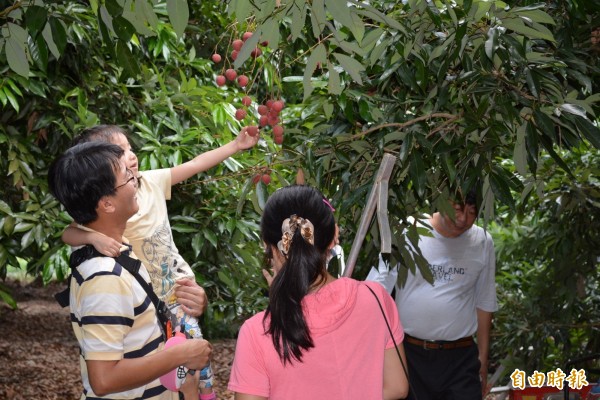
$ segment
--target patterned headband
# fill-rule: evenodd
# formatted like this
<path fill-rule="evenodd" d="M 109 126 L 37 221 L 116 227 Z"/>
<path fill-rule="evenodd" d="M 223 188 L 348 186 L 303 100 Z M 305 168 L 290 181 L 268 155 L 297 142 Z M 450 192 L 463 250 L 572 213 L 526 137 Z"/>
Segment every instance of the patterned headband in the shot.
<path fill-rule="evenodd" d="M 286 256 L 289 251 L 289 249 L 292 242 L 293 236 L 297 229 L 300 228 L 300 233 L 304 240 L 310 244 L 314 244 L 314 226 L 309 220 L 293 215 L 286 219 L 285 219 L 282 225 L 282 238 L 277 245 L 278 249 Z"/>

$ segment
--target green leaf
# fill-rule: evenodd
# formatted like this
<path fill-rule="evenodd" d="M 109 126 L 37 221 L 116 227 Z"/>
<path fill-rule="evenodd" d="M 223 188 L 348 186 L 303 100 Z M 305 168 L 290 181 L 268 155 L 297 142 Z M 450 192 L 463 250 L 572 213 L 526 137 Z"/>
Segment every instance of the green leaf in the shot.
<path fill-rule="evenodd" d="M 584 118 L 588 119 L 587 118 L 586 112 L 584 108 L 578 105 L 566 103 L 561 105 L 560 105 L 559 109 L 562 111 L 568 112 L 568 113 Z"/>
<path fill-rule="evenodd" d="M 132 54 L 127 44 L 118 39 L 116 47 L 116 52 L 119 63 L 119 66 L 123 68 L 122 77 L 126 78 L 139 76 L 140 72 L 139 64 L 137 60 Z"/>
<path fill-rule="evenodd" d="M 598 149 L 600 149 L 600 129 L 589 121 L 588 119 L 579 118 L 575 118 L 575 123 L 579 129 L 591 144 Z"/>
<path fill-rule="evenodd" d="M 29 65 L 27 59 L 26 53 L 24 48 L 24 44 L 18 41 L 15 36 L 10 36 L 12 37 L 7 38 L 5 46 L 5 51 L 8 64 L 11 69 L 18 74 L 28 79 L 29 73 Z M 18 112 L 18 108 L 14 109 Z"/>
<path fill-rule="evenodd" d="M 6 106 L 8 99 L 2 88 L 0 88 L 0 101 L 4 107 L 5 106 Z"/>
<path fill-rule="evenodd" d="M 518 7 L 511 10 L 516 14 L 523 18 L 524 17 L 538 23 L 553 25 L 556 25 L 556 23 L 552 17 L 544 11 L 540 9 L 530 10 L 519 9 Z"/>
<path fill-rule="evenodd" d="M 5 213 L 3 214 L 11 215 L 12 213 L 12 211 L 10 207 L 7 203 L 2 200 L 0 200 L 0 212 Z"/>
<path fill-rule="evenodd" d="M 307 10 L 306 3 L 302 2 L 300 5 L 292 7 L 292 17 L 290 29 L 291 35 L 291 42 L 295 41 L 300 36 L 305 25 L 305 22 Z"/>
<path fill-rule="evenodd" d="M 111 16 L 116 17 L 121 15 L 123 11 L 123 7 L 119 4 L 118 0 L 105 0 L 104 3 L 106 9 Z M 167 3 L 171 1 L 172 0 L 169 0 Z"/>
<path fill-rule="evenodd" d="M 272 44 L 271 47 L 276 48 L 276 47 L 280 40 L 280 32 L 279 21 L 275 19 L 269 19 L 262 25 L 260 31 L 259 30 L 260 36 L 260 41 L 266 41 L 270 44 Z"/>
<path fill-rule="evenodd" d="M 527 152 L 525 139 L 526 137 L 526 123 L 524 122 L 517 130 L 517 139 L 515 143 L 513 154 L 513 158 L 517 172 L 523 176 L 526 176 L 527 172 Z"/>
<path fill-rule="evenodd" d="M 66 31 L 63 25 L 62 21 L 56 18 L 50 18 L 49 21 L 52 33 L 52 37 L 58 51 L 59 55 L 63 53 L 67 43 L 67 38 Z"/>
<path fill-rule="evenodd" d="M 414 190 L 416 194 L 419 198 L 423 198 L 425 192 L 425 188 L 427 179 L 424 163 L 420 153 L 414 151 L 411 155 L 410 167 L 409 167 Z"/>
<path fill-rule="evenodd" d="M 136 31 L 136 29 L 131 23 L 131 22 L 122 16 L 119 16 L 114 18 L 112 22 L 115 33 L 120 40 L 124 42 L 128 42 Z"/>
<path fill-rule="evenodd" d="M 539 130 L 543 132 L 544 134 L 550 138 L 553 138 L 556 130 L 556 126 L 548 115 L 539 110 L 535 110 L 533 114 L 535 123 Z"/>
<path fill-rule="evenodd" d="M 38 35 L 35 39 L 29 42 L 29 52 L 33 60 L 39 68 L 43 71 L 47 71 L 48 55 L 48 48 L 44 39 L 42 35 Z"/>
<path fill-rule="evenodd" d="M 306 100 L 310 95 L 313 89 L 313 86 L 311 81 L 312 75 L 318 65 L 324 65 L 327 61 L 327 57 L 325 47 L 323 44 L 319 44 L 311 53 L 306 63 L 303 80 L 304 92 L 304 99 Z"/>
<path fill-rule="evenodd" d="M 197 233 L 198 229 L 192 226 L 191 226 L 184 224 L 177 224 L 179 223 L 172 225 L 172 230 L 173 230 L 180 233 Z"/>
<path fill-rule="evenodd" d="M 313 0 L 311 10 L 311 23 L 314 37 L 319 38 L 325 26 L 327 20 L 325 10 L 324 0 Z"/>
<path fill-rule="evenodd" d="M 361 8 L 359 11 L 357 8 L 356 12 L 362 15 L 366 15 L 368 19 L 372 19 L 375 21 L 382 23 L 395 30 L 397 30 L 405 34 L 408 34 L 404 26 L 397 21 L 393 18 L 378 10 L 374 7 L 370 5 L 366 2 L 361 2 Z"/>
<path fill-rule="evenodd" d="M 244 44 L 237 57 L 234 63 L 234 68 L 239 69 L 242 65 L 250 56 L 253 49 L 257 47 L 261 34 L 253 34 Z"/>
<path fill-rule="evenodd" d="M 20 108 L 19 103 L 13 92 L 11 92 L 9 88 L 5 86 L 4 88 L 0 88 L 0 90 L 3 90 L 3 92 L 6 97 L 15 111 L 19 112 Z M 9 169 L 9 174 L 11 173 Z"/>
<path fill-rule="evenodd" d="M 342 93 L 342 89 L 339 74 L 332 63 L 328 61 L 327 63 L 328 65 L 329 80 L 328 81 L 328 92 L 334 95 L 339 95 Z"/>
<path fill-rule="evenodd" d="M 504 172 L 501 173 L 493 171 L 490 175 L 490 181 L 491 187 L 496 197 L 504 204 L 508 205 L 512 205 L 513 201 L 512 195 L 510 190 L 510 186 L 508 182 L 508 178 Z"/>
<path fill-rule="evenodd" d="M 330 12 L 334 19 L 338 21 L 343 26 L 349 29 L 358 43 L 360 44 L 364 36 L 365 28 L 361 18 L 357 14 L 353 13 L 355 7 L 350 7 L 350 3 L 337 0 L 326 0 L 325 5 Z"/>
<path fill-rule="evenodd" d="M 531 92 L 534 97 L 539 98 L 540 94 L 539 87 L 539 79 L 535 76 L 530 68 L 526 68 L 525 71 L 526 81 Z"/>
<path fill-rule="evenodd" d="M 485 52 L 487 56 L 490 60 L 493 60 L 493 55 L 495 54 L 496 50 L 498 47 L 498 31 L 497 27 L 493 27 L 488 30 L 488 38 L 485 42 Z"/>
<path fill-rule="evenodd" d="M 228 7 L 228 11 L 230 15 L 234 14 L 238 21 L 242 21 L 246 19 L 250 15 L 253 5 L 251 1 L 245 0 L 232 0 Z"/>
<path fill-rule="evenodd" d="M 11 309 L 16 310 L 18 307 L 16 300 L 11 296 L 7 289 L 4 285 L 1 285 L 0 290 L 0 297 Z"/>
<path fill-rule="evenodd" d="M 218 240 L 216 235 L 213 231 L 206 229 L 205 229 L 201 232 L 203 232 L 203 236 L 216 248 L 218 247 Z"/>
<path fill-rule="evenodd" d="M 506 18 L 502 20 L 502 25 L 511 30 L 528 38 L 533 39 L 543 39 L 552 42 L 556 42 L 552 34 L 547 32 L 542 32 L 538 30 L 525 26 L 522 20 L 517 18 Z"/>
<path fill-rule="evenodd" d="M 46 23 L 47 19 L 47 12 L 46 8 L 39 6 L 33 5 L 28 7 L 25 13 L 25 20 L 27 28 L 29 32 L 30 36 L 35 37 L 43 28 Z"/>
<path fill-rule="evenodd" d="M 56 59 L 59 59 L 61 54 L 53 38 L 52 31 L 50 24 L 46 24 L 42 32 L 42 35 L 50 51 Z"/>
<path fill-rule="evenodd" d="M 189 18 L 189 8 L 186 0 L 167 0 L 167 8 L 169 19 L 173 27 L 177 37 L 182 38 L 186 27 L 187 27 Z"/>
<path fill-rule="evenodd" d="M 264 210 L 264 208 L 268 198 L 268 194 L 267 187 L 262 181 L 257 182 L 256 188 L 256 192 L 258 204 L 260 210 Z"/>
<path fill-rule="evenodd" d="M 346 55 L 338 53 L 333 53 L 333 54 L 344 69 L 352 78 L 356 82 L 360 85 L 362 85 L 362 79 L 360 75 L 361 72 L 364 72 L 365 68 L 361 63 L 354 59 Z"/>

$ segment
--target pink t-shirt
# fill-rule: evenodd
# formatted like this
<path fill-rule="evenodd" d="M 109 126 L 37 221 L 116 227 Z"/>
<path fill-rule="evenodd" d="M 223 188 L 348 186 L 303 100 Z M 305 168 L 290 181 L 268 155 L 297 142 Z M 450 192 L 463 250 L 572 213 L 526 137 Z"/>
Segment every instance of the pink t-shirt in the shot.
<path fill-rule="evenodd" d="M 380 284 L 373 282 L 361 282 L 348 278 L 340 278 L 304 298 L 303 305 L 305 315 L 315 347 L 303 352 L 302 362 L 295 361 L 284 366 L 274 348 L 271 337 L 266 335 L 263 325 L 264 311 L 245 321 L 239 333 L 234 360 L 228 387 L 230 391 L 266 397 L 271 400 L 318 399 L 383 399 L 383 378 L 384 350 L 394 346 L 382 314 L 374 296 L 364 285 L 371 287 L 380 300 L 398 345 L 403 339 L 404 335 L 395 303 Z"/>

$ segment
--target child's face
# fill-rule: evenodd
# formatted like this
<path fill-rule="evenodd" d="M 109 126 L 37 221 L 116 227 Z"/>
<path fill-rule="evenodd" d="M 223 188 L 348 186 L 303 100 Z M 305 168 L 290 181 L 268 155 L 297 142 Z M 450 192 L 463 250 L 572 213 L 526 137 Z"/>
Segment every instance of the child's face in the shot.
<path fill-rule="evenodd" d="M 121 133 L 118 133 L 112 136 L 112 143 L 117 145 L 124 150 L 124 157 L 126 164 L 127 168 L 133 172 L 136 177 L 139 176 L 138 165 L 138 160 L 136 155 L 134 154 L 126 136 Z"/>

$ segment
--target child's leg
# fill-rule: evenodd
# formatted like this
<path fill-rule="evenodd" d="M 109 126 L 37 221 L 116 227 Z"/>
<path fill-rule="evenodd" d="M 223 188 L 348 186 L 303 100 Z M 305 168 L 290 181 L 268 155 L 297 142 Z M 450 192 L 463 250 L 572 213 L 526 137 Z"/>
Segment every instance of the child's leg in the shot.
<path fill-rule="evenodd" d="M 216 399 L 213 389 L 213 371 L 210 363 L 200 371 L 199 389 L 202 400 L 209 400 Z M 189 316 L 184 314 L 182 318 L 179 319 L 180 325 L 183 325 L 183 330 L 190 338 L 201 339 L 203 338 L 198 322 L 197 318 Z"/>

